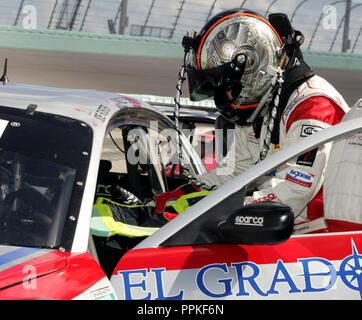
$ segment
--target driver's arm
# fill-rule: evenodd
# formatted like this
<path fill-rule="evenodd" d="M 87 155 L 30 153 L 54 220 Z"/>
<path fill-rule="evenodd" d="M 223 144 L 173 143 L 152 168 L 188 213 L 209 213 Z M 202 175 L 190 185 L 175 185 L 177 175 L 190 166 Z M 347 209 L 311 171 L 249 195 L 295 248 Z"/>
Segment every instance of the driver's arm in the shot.
<path fill-rule="evenodd" d="M 217 168 L 211 170 L 207 173 L 196 177 L 198 181 L 203 183 L 209 186 L 214 186 L 218 187 L 221 186 L 253 165 L 253 161 L 250 152 L 247 148 L 248 143 L 247 138 L 247 132 L 245 127 L 235 126 L 235 137 L 230 149 L 225 157 L 217 164 Z"/>

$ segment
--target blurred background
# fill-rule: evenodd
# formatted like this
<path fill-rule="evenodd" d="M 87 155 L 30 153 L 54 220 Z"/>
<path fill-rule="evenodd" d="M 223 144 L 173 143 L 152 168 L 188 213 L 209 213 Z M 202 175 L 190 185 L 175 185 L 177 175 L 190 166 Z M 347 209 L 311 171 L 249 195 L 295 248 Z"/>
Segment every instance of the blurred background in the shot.
<path fill-rule="evenodd" d="M 256 11 L 265 16 L 274 12 L 282 12 L 287 13 L 294 27 L 304 33 L 306 39 L 302 48 L 307 60 L 317 72 L 328 79 L 345 95 L 348 102 L 353 103 L 362 93 L 360 84 L 362 73 L 362 0 L 152 0 L 0 0 L 0 57 L 9 56 L 9 78 L 15 81 L 62 86 L 88 88 L 129 93 L 155 94 L 173 96 L 182 57 L 181 39 L 187 31 L 198 30 L 215 14 L 226 9 L 241 7 Z"/>
<path fill-rule="evenodd" d="M 0 0 L 0 25 L 22 26 L 24 15 L 33 5 L 36 9 L 36 28 L 100 33 L 123 34 L 137 36 L 149 36 L 173 39 L 181 39 L 185 32 L 194 29 L 198 30 L 216 13 L 231 8 L 242 7 L 254 10 L 265 16 L 274 12 L 282 12 L 287 13 L 296 28 L 303 31 L 307 39 L 305 49 L 321 51 L 362 53 L 362 46 L 359 46 L 362 30 L 362 0 L 356 0 L 243 0 L 151 0 L 11 0 Z"/>

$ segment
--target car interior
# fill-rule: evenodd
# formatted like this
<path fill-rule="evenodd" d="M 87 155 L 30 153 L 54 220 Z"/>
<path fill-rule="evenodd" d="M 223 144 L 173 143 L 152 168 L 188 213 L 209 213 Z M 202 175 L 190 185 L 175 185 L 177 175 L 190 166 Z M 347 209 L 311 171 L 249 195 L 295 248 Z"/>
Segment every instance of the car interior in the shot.
<path fill-rule="evenodd" d="M 159 155 L 167 155 L 167 160 L 155 157 L 152 153 L 148 153 L 148 157 L 144 163 L 132 162 L 129 157 L 132 153 L 133 144 L 138 143 L 138 139 L 132 139 L 132 131 L 135 129 L 140 130 L 147 135 L 151 135 L 150 128 L 129 125 L 113 129 L 105 139 L 99 170 L 96 194 L 96 199 L 100 197 L 104 197 L 110 200 L 120 201 L 118 186 L 128 191 L 127 197 L 138 200 L 143 204 L 147 204 L 156 195 L 173 190 L 189 182 L 189 179 L 184 175 L 179 173 L 179 167 L 170 164 L 177 148 L 170 152 L 170 148 L 163 150 L 168 152 L 160 152 L 162 147 L 170 142 L 166 137 L 157 140 L 156 147 L 152 149 L 159 151 Z M 101 237 L 93 235 L 90 240 L 89 250 L 96 257 L 98 257 L 100 264 L 109 277 L 123 254 L 124 254 L 146 237 L 127 237 L 116 234 L 110 237 Z M 332 155 L 335 154 L 336 148 L 360 146 L 360 138 L 361 134 L 354 136 L 347 136 L 346 139 L 340 139 L 334 142 L 332 149 Z M 142 146 L 145 147 L 145 143 L 141 143 L 138 147 L 138 153 L 134 153 L 139 161 L 142 151 Z M 343 153 L 344 160 L 350 158 L 349 154 Z M 247 186 L 246 194 L 251 193 L 251 187 Z M 360 167 L 360 161 L 355 161 Z M 357 196 L 354 200 L 359 201 Z M 335 195 L 331 193 L 332 199 Z M 328 219 L 328 212 L 325 214 Z M 325 202 L 329 201 L 326 197 Z"/>
<path fill-rule="evenodd" d="M 179 165 L 173 165 L 172 160 L 177 150 L 168 137 L 157 134 L 157 144 L 153 149 L 147 139 L 153 134 L 152 129 L 140 126 L 129 125 L 117 128 L 109 132 L 104 141 L 98 175 L 95 202 L 100 198 L 110 200 L 117 204 L 126 203 L 134 205 L 148 205 L 152 208 L 153 197 L 162 193 L 173 190 L 189 182 L 188 178 L 179 172 Z M 114 234 L 110 236 L 98 236 L 93 233 L 90 238 L 89 250 L 98 261 L 109 278 L 117 263 L 124 254 L 145 238 L 143 235 L 134 237 L 121 234 Z M 135 212 L 141 216 L 144 214 L 144 210 Z M 146 214 L 152 215 L 152 210 L 147 210 Z M 156 226 L 161 226 L 156 221 Z M 142 142 L 142 135 L 145 139 Z"/>

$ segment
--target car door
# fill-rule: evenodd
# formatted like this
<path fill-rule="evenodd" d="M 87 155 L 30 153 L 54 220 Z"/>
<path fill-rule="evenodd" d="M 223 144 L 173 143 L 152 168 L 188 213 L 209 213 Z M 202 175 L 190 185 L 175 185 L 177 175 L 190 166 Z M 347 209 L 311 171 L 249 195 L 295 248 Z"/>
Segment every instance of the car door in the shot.
<path fill-rule="evenodd" d="M 343 299 L 362 299 L 362 231 L 298 235 L 291 236 L 293 220 L 287 206 L 274 203 L 262 202 L 246 206 L 242 205 L 246 190 L 254 181 L 290 159 L 303 154 L 321 144 L 332 141 L 361 130 L 362 124 L 361 119 L 355 119 L 323 131 L 300 142 L 292 145 L 272 155 L 266 160 L 250 169 L 215 191 L 126 253 L 118 263 L 112 274 L 111 282 L 120 299 L 157 299 Z"/>
<path fill-rule="evenodd" d="M 361 265 L 362 236 L 360 232 L 313 236 L 293 237 L 284 243 L 277 245 L 261 245 L 251 246 L 220 244 L 139 249 L 129 251 L 116 267 L 111 280 L 112 284 L 120 299 L 157 299 L 265 299 L 362 299 Z"/>

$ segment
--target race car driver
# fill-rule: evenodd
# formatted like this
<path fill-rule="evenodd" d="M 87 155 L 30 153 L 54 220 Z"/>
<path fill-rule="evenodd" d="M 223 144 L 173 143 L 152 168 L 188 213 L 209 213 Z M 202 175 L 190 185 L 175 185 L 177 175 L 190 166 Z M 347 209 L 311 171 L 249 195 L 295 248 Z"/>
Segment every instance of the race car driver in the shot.
<path fill-rule="evenodd" d="M 362 185 L 362 133 L 349 135 L 345 139 L 334 142 L 330 155 L 326 171 L 326 176 L 324 184 L 324 200 L 325 216 L 328 226 L 329 232 L 353 231 L 362 230 L 362 213 L 361 209 L 362 201 L 361 195 Z M 341 122 L 357 118 L 362 117 L 362 100 L 359 100 L 343 118 Z"/>
<path fill-rule="evenodd" d="M 209 186 L 220 186 L 272 153 L 294 142 L 339 122 L 349 109 L 348 105 L 332 85 L 322 78 L 314 74 L 303 58 L 300 48 L 304 40 L 302 33 L 293 29 L 286 14 L 271 14 L 267 19 L 254 12 L 241 9 L 235 9 L 222 12 L 213 17 L 200 32 L 184 37 L 185 61 L 191 101 L 197 101 L 213 97 L 217 108 L 222 116 L 221 122 L 227 123 L 227 127 L 234 126 L 234 142 L 229 151 L 215 169 L 206 174 L 197 176 L 197 180 Z M 269 174 L 263 181 L 259 181 L 254 192 L 246 197 L 245 204 L 263 201 L 276 201 L 289 205 L 293 210 L 295 217 L 295 234 L 327 231 L 323 210 L 323 189 L 324 173 L 331 146 L 328 144 L 290 161 L 284 166 Z"/>

